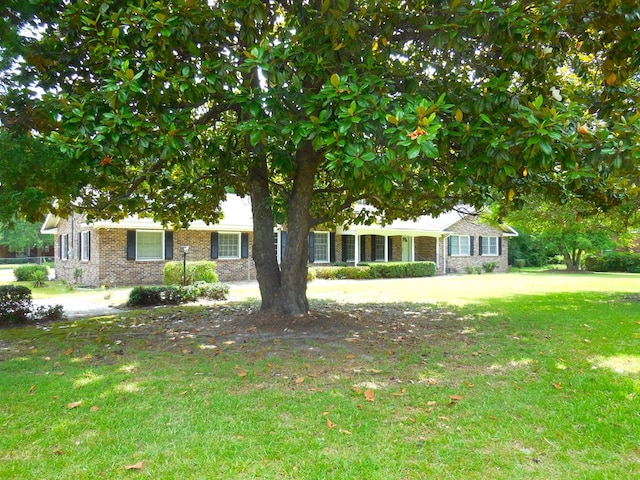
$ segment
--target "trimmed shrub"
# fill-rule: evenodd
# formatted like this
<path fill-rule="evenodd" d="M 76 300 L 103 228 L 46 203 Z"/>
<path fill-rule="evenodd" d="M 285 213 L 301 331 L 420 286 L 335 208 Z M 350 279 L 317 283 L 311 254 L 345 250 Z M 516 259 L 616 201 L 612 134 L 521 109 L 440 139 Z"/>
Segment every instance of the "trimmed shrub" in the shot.
<path fill-rule="evenodd" d="M 222 283 L 212 283 L 198 282 L 198 283 L 184 287 L 179 287 L 183 302 L 191 302 L 203 298 L 211 300 L 224 300 L 227 298 L 229 291 L 229 286 Z"/>
<path fill-rule="evenodd" d="M 198 282 L 211 283 L 218 283 L 218 276 L 216 271 L 217 263 L 210 261 L 198 261 L 194 262 L 187 262 L 186 267 L 186 285 L 192 285 Z M 163 283 L 166 285 L 182 285 L 184 280 L 183 262 L 176 261 L 174 262 L 167 262 L 164 267 L 163 274 Z"/>
<path fill-rule="evenodd" d="M 336 279 L 341 278 L 337 275 L 339 275 L 340 270 L 345 267 L 331 266 L 325 267 L 316 267 L 308 269 L 310 270 L 314 270 L 316 278 L 323 279 Z"/>
<path fill-rule="evenodd" d="M 363 263 L 356 266 L 339 266 L 315 267 L 308 269 L 314 273 L 316 278 L 327 279 L 363 279 L 386 278 L 397 278 L 418 277 L 433 276 L 436 272 L 436 266 L 434 262 L 405 262 L 383 263 Z"/>
<path fill-rule="evenodd" d="M 145 287 L 141 286 L 134 287 L 129 294 L 128 304 L 133 306 L 175 305 L 198 300 L 200 298 L 204 298 L 214 300 L 226 300 L 230 288 L 225 284 L 199 282 L 193 285 L 181 286 L 170 285 Z"/>
<path fill-rule="evenodd" d="M 341 267 L 341 268 L 338 274 L 339 278 L 354 279 L 371 279 L 371 271 L 370 267 L 366 266 L 352 266 L 348 267 Z"/>
<path fill-rule="evenodd" d="M 495 268 L 497 267 L 497 263 L 495 262 L 485 262 L 482 264 L 482 268 L 486 273 L 490 273 L 494 272 Z"/>
<path fill-rule="evenodd" d="M 435 275 L 436 271 L 436 264 L 433 262 L 413 262 L 409 263 L 406 263 L 406 277 L 430 277 Z"/>
<path fill-rule="evenodd" d="M 435 275 L 436 270 L 436 266 L 434 262 L 390 262 L 388 263 L 371 263 L 370 266 L 373 278 L 397 278 L 416 277 L 431 276 Z"/>
<path fill-rule="evenodd" d="M 49 274 L 49 268 L 45 265 L 27 264 L 29 265 L 22 265 L 17 267 L 13 270 L 16 281 L 35 281 L 35 275 L 44 275 L 44 278 L 47 279 Z"/>

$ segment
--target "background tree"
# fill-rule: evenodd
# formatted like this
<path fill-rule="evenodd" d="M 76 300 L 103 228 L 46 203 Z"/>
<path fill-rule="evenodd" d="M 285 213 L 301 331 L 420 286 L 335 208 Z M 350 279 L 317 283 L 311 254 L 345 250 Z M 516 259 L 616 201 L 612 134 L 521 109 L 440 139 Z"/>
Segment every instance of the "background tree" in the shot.
<path fill-rule="evenodd" d="M 622 204 L 610 209 L 604 210 L 577 198 L 563 204 L 559 204 L 539 195 L 532 195 L 527 198 L 524 207 L 509 214 L 506 221 L 520 231 L 524 232 L 531 245 L 538 247 L 539 253 L 545 256 L 562 254 L 567 270 L 577 271 L 581 268 L 585 253 L 597 253 L 623 246 L 627 238 L 628 227 L 636 224 L 638 207 L 636 203 Z"/>
<path fill-rule="evenodd" d="M 640 16 L 636 2 L 628 0 L 454 1 L 388 2 L 333 0 L 304 1 L 234 0 L 224 3 L 189 0 L 125 2 L 44 2 L 36 39 L 22 39 L 17 84 L 40 86 L 45 92 L 36 110 L 52 133 L 41 133 L 68 155 L 73 196 L 78 188 L 83 201 L 74 206 L 96 217 L 118 218 L 135 211 L 169 223 L 183 225 L 196 218 L 217 221 L 219 204 L 228 191 L 251 195 L 254 220 L 254 250 L 263 309 L 295 314 L 307 312 L 306 285 L 309 229 L 333 223 L 414 217 L 426 213 L 436 214 L 462 201 L 479 206 L 489 200 L 519 203 L 519 195 L 538 190 L 560 198 L 575 194 L 611 206 L 630 193 L 638 157 L 637 69 L 639 64 Z M 274 225 L 283 223 L 288 231 L 286 250 L 279 266 L 273 246 Z M 352 204 L 363 199 L 375 208 L 354 213 Z"/>
<path fill-rule="evenodd" d="M 9 252 L 18 253 L 22 254 L 33 248 L 41 248 L 53 245 L 53 235 L 44 235 L 40 233 L 41 223 L 31 223 L 24 221 L 16 221 L 9 224 L 0 224 L 0 245 L 6 246 Z"/>

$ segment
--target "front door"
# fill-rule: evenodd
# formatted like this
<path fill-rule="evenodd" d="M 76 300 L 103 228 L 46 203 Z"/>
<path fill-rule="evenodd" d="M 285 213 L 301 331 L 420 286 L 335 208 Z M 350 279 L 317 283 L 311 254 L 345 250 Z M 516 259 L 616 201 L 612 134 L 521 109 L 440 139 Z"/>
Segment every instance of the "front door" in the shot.
<path fill-rule="evenodd" d="M 411 237 L 403 236 L 402 239 L 402 261 L 404 262 L 408 262 L 412 261 L 412 252 L 413 242 Z"/>

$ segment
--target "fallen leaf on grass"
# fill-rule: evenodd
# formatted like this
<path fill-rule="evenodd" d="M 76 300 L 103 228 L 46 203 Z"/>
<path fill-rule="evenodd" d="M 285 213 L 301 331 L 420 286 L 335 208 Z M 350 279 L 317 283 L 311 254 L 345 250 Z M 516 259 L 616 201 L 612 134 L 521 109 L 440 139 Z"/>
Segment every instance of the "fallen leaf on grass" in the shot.
<path fill-rule="evenodd" d="M 90 412 L 96 412 L 100 410 L 100 408 L 96 405 L 95 405 L 90 408 Z"/>
<path fill-rule="evenodd" d="M 349 430 L 340 429 L 339 432 L 344 434 L 347 435 L 352 435 L 352 432 L 348 431 Z"/>
<path fill-rule="evenodd" d="M 562 384 L 560 383 L 552 383 L 552 385 L 555 389 L 560 390 L 562 389 Z"/>
<path fill-rule="evenodd" d="M 427 402 L 427 406 L 433 406 L 437 404 L 437 402 L 432 400 Z"/>
<path fill-rule="evenodd" d="M 364 392 L 365 400 L 365 401 L 370 402 L 374 402 L 374 398 L 375 394 L 374 390 L 370 389 L 368 389 Z"/>
<path fill-rule="evenodd" d="M 299 385 L 303 383 L 305 381 L 305 377 L 298 377 L 294 380 L 295 384 Z"/>
<path fill-rule="evenodd" d="M 465 396 L 455 395 L 450 395 L 449 397 L 452 403 L 462 400 L 464 397 Z"/>
<path fill-rule="evenodd" d="M 29 390 L 28 395 L 32 396 L 35 392 L 36 388 L 36 385 L 35 384 L 31 386 Z"/>
<path fill-rule="evenodd" d="M 127 470 L 142 470 L 143 468 L 143 463 L 140 461 L 134 464 L 130 465 L 123 466 Z"/>
<path fill-rule="evenodd" d="M 329 419 L 327 419 L 326 422 L 327 427 L 330 429 L 332 429 L 338 426 Z"/>
<path fill-rule="evenodd" d="M 70 356 L 73 352 L 73 348 L 69 348 L 64 352 L 65 356 Z"/>
<path fill-rule="evenodd" d="M 79 407 L 82 403 L 82 401 L 78 401 L 76 402 L 72 402 L 68 403 L 67 408 L 69 409 L 73 409 Z"/>

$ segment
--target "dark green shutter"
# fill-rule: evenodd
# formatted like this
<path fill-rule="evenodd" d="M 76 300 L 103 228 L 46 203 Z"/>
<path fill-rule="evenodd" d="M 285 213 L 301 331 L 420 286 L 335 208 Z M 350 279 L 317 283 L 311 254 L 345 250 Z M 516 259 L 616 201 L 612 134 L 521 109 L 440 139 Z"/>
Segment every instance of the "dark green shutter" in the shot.
<path fill-rule="evenodd" d="M 498 237 L 498 255 L 502 256 L 502 237 Z"/>
<path fill-rule="evenodd" d="M 392 237 L 388 237 L 388 261 L 393 261 L 393 242 Z"/>
<path fill-rule="evenodd" d="M 331 231 L 330 236 L 330 261 L 331 263 L 335 263 L 336 259 L 336 233 Z"/>
<path fill-rule="evenodd" d="M 78 235 L 78 246 L 76 258 L 77 260 L 81 260 L 82 252 L 82 232 L 79 232 Z"/>
<path fill-rule="evenodd" d="M 371 238 L 371 261 L 375 261 L 377 259 L 377 255 L 376 246 L 377 235 L 372 235 Z"/>
<path fill-rule="evenodd" d="M 242 233 L 241 236 L 241 258 L 248 258 L 249 254 L 249 237 L 248 233 Z"/>
<path fill-rule="evenodd" d="M 309 262 L 312 263 L 315 261 L 315 236 L 314 232 L 309 232 Z"/>
<path fill-rule="evenodd" d="M 480 236 L 479 237 L 478 255 L 481 256 L 483 255 L 482 250 L 483 252 L 483 238 L 484 237 Z"/>
<path fill-rule="evenodd" d="M 165 260 L 172 260 L 173 258 L 173 249 L 174 245 L 173 238 L 173 231 L 166 231 L 164 232 L 165 238 L 165 250 L 164 254 Z"/>
<path fill-rule="evenodd" d="M 217 259 L 218 257 L 218 232 L 212 232 L 211 235 L 211 258 L 213 259 Z"/>
<path fill-rule="evenodd" d="M 127 230 L 127 260 L 136 260 L 136 230 Z"/>
<path fill-rule="evenodd" d="M 448 237 L 447 238 L 447 256 L 451 256 L 452 242 L 452 237 L 450 236 Z"/>
<path fill-rule="evenodd" d="M 364 235 L 360 237 L 360 260 L 358 261 L 365 261 L 366 259 L 366 235 L 365 237 Z"/>
<path fill-rule="evenodd" d="M 87 251 L 88 255 L 87 256 L 87 260 L 91 260 L 91 231 L 89 231 L 87 237 Z"/>
<path fill-rule="evenodd" d="M 473 256 L 474 254 L 474 241 L 475 237 L 474 236 L 470 236 L 469 238 L 470 248 L 470 256 Z"/>

